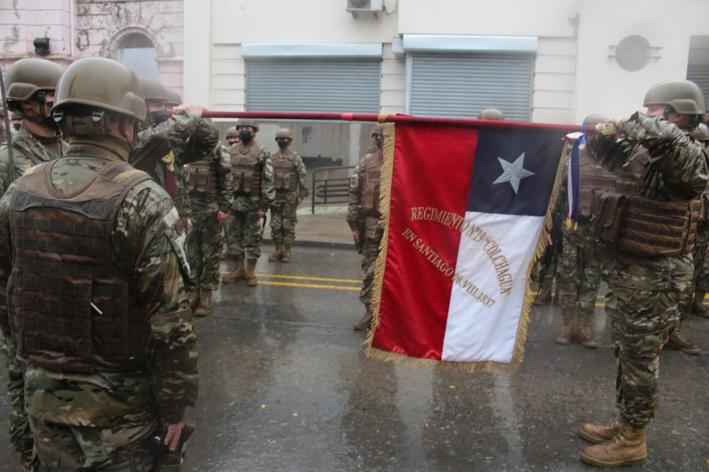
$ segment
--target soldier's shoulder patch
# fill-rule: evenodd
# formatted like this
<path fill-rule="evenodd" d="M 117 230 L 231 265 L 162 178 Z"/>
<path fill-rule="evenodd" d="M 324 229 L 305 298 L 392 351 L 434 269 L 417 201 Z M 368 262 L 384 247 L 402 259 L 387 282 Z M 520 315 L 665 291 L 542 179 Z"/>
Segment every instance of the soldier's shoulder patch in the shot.
<path fill-rule="evenodd" d="M 163 217 L 162 224 L 164 229 L 164 233 L 168 240 L 179 262 L 182 275 L 186 282 L 190 282 L 190 268 L 186 252 L 186 231 L 176 208 L 174 207 Z"/>

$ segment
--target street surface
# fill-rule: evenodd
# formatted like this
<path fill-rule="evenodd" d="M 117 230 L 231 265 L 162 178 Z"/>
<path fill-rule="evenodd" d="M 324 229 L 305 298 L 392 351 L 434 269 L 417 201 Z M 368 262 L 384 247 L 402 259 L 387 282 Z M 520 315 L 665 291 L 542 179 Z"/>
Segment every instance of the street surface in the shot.
<path fill-rule="evenodd" d="M 217 294 L 215 314 L 197 321 L 200 356 L 200 397 L 188 420 L 197 426 L 183 471 L 430 471 L 594 471 L 578 462 L 579 451 L 586 443 L 574 434 L 582 420 L 609 420 L 617 414 L 614 405 L 615 366 L 604 311 L 600 308 L 594 321 L 594 331 L 601 334 L 601 348 L 592 351 L 575 344 L 564 348 L 551 342 L 559 327 L 558 308 L 547 306 L 533 309 L 524 363 L 516 374 L 463 374 L 458 372 L 389 364 L 367 359 L 362 353 L 363 336 L 350 328 L 364 310 L 358 301 L 359 257 L 352 249 L 295 246 L 292 264 L 268 263 L 271 245 L 264 245 L 264 255 L 259 262 L 260 285 L 254 289 L 242 284 L 222 287 Z M 648 430 L 649 461 L 643 466 L 622 468 L 628 471 L 709 471 L 709 321 L 691 316 L 684 331 L 705 350 L 696 358 L 676 351 L 664 351 L 661 360 L 661 392 L 658 415 Z M 0 465 L 0 470 L 15 470 L 15 458 L 7 436 L 7 402 L 3 396 L 0 402 Z M 6 384 L 5 366 L 0 368 L 0 383 Z"/>

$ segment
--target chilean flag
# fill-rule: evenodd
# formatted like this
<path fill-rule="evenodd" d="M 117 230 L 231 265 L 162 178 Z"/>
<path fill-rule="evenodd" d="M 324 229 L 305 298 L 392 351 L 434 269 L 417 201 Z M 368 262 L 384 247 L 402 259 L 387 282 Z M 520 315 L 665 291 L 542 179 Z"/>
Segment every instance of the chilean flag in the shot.
<path fill-rule="evenodd" d="M 526 336 L 528 276 L 540 239 L 551 196 L 560 183 L 557 178 L 564 135 L 569 131 L 560 127 L 504 122 L 482 122 L 478 125 L 402 122 L 395 125 L 393 142 L 387 142 L 382 187 L 385 198 L 382 202 L 382 221 L 385 231 L 377 265 L 374 296 L 375 326 L 369 338 L 369 353 L 375 357 L 392 358 L 403 356 L 425 360 L 454 362 L 470 370 L 509 370 L 521 363 Z"/>

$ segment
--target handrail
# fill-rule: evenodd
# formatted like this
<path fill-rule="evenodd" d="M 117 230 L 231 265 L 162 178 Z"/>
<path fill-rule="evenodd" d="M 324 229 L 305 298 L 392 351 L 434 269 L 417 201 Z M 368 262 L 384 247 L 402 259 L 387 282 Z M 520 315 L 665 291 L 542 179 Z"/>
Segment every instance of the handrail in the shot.
<path fill-rule="evenodd" d="M 339 177 L 330 179 L 326 179 L 318 180 L 317 176 L 319 173 L 338 170 L 339 171 L 344 170 L 353 169 L 357 166 L 331 166 L 329 167 L 321 167 L 314 170 L 312 174 L 311 191 L 311 214 L 315 214 L 316 196 L 316 184 L 319 182 L 325 182 L 325 188 L 324 203 L 327 203 L 327 184 L 329 180 L 336 181 L 349 180 L 349 176 L 347 177 Z"/>

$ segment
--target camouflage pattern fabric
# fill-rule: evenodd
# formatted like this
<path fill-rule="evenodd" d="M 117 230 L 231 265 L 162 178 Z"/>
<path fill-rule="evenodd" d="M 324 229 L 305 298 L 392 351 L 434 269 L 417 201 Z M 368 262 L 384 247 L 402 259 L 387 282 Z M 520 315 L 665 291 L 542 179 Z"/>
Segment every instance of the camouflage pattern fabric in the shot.
<path fill-rule="evenodd" d="M 149 336 L 146 368 L 133 372 L 114 372 L 99 368 L 94 374 L 65 372 L 61 373 L 35 367 L 28 368 L 16 391 L 24 389 L 26 410 L 43 470 L 92 470 L 111 464 L 121 463 L 130 458 L 144 458 L 146 453 L 146 441 L 162 420 L 172 424 L 181 421 L 186 407 L 195 403 L 198 389 L 196 340 L 183 279 L 189 268 L 185 259 L 183 244 L 185 235 L 172 201 L 155 182 L 145 181 L 130 189 L 119 209 L 111 238 L 115 253 L 121 255 L 117 262 L 123 271 L 131 276 L 148 315 L 145 321 Z M 128 151 L 114 142 L 102 140 L 98 142 L 72 142 L 65 158 L 56 164 L 52 173 L 53 185 L 68 193 L 79 189 L 95 178 L 96 173 L 117 159 L 127 159 Z M 11 186 L 0 202 L 0 279 L 5 285 L 11 268 L 11 236 L 9 232 L 9 215 L 14 186 Z M 4 308 L 0 314 L 0 323 L 6 335 L 8 326 L 7 312 Z"/>
<path fill-rule="evenodd" d="M 692 294 L 695 292 L 709 292 L 709 258 L 706 254 L 709 244 L 709 224 L 705 223 L 698 226 L 695 247 L 693 251 L 694 265 L 695 269 L 692 286 Z"/>
<path fill-rule="evenodd" d="M 217 213 L 221 211 L 228 214 L 233 203 L 233 191 L 231 187 L 231 166 L 229 160 L 228 148 L 220 144 L 209 158 L 210 164 L 210 169 L 216 177 L 217 185 L 216 195 L 211 195 L 205 192 L 195 191 L 188 191 L 187 174 L 184 170 L 180 173 L 180 179 L 178 187 L 178 206 L 181 216 L 192 219 L 192 227 L 187 237 L 187 250 L 193 282 L 198 287 L 213 290 L 217 288 L 219 281 L 219 261 L 223 241 L 222 236 L 222 227 L 217 220 Z"/>
<path fill-rule="evenodd" d="M 563 228 L 563 236 L 562 253 L 560 257 L 557 278 L 559 285 L 559 303 L 562 313 L 562 318 L 573 321 L 577 318 L 581 320 L 590 320 L 595 310 L 595 302 L 600 284 L 601 266 L 598 248 L 598 242 L 595 232 L 588 221 L 579 221 L 576 228 Z"/>
<path fill-rule="evenodd" d="M 362 246 L 362 260 L 361 265 L 364 276 L 362 286 L 360 292 L 359 299 L 365 306 L 369 313 L 371 309 L 372 293 L 374 283 L 375 269 L 375 265 L 379 250 L 383 234 L 383 230 L 379 229 L 374 238 L 366 238 Z"/>
<path fill-rule="evenodd" d="M 301 157 L 295 153 L 295 164 L 297 175 L 297 184 L 296 188 L 287 190 L 276 190 L 275 195 L 275 200 L 270 209 L 271 220 L 270 218 L 271 237 L 276 245 L 288 244 L 292 244 L 295 238 L 295 228 L 297 221 L 297 211 L 298 203 L 308 196 L 309 192 L 306 183 L 306 178 L 307 172 Z M 270 157 L 273 159 L 280 151 L 280 150 Z"/>
<path fill-rule="evenodd" d="M 635 427 L 642 427 L 649 423 L 655 413 L 657 401 L 660 350 L 680 318 L 679 303 L 691 282 L 693 264 L 691 255 L 642 258 L 619 252 L 614 254 L 615 266 L 610 282 L 616 314 L 618 371 L 617 380 L 617 401 L 622 417 Z M 653 119 L 637 112 L 628 120 L 620 123 L 620 130 L 626 138 L 618 141 L 615 136 L 591 135 L 588 140 L 593 159 L 610 170 L 618 170 L 631 159 L 641 145 L 649 152 L 650 160 L 639 183 L 638 192 L 646 198 L 659 201 L 676 200 L 689 200 L 701 194 L 709 180 L 709 171 L 706 154 L 691 143 L 677 127 L 660 118 Z"/>
<path fill-rule="evenodd" d="M 37 163 L 50 161 L 58 158 L 63 149 L 64 145 L 59 139 L 42 141 L 31 133 L 23 126 L 13 137 L 12 141 L 13 147 L 13 159 L 14 169 L 10 169 L 10 156 L 6 145 L 0 146 L 0 195 L 5 193 L 10 184 L 19 177 L 36 164 L 30 157 L 31 156 Z M 59 149 L 58 153 L 53 149 Z"/>

